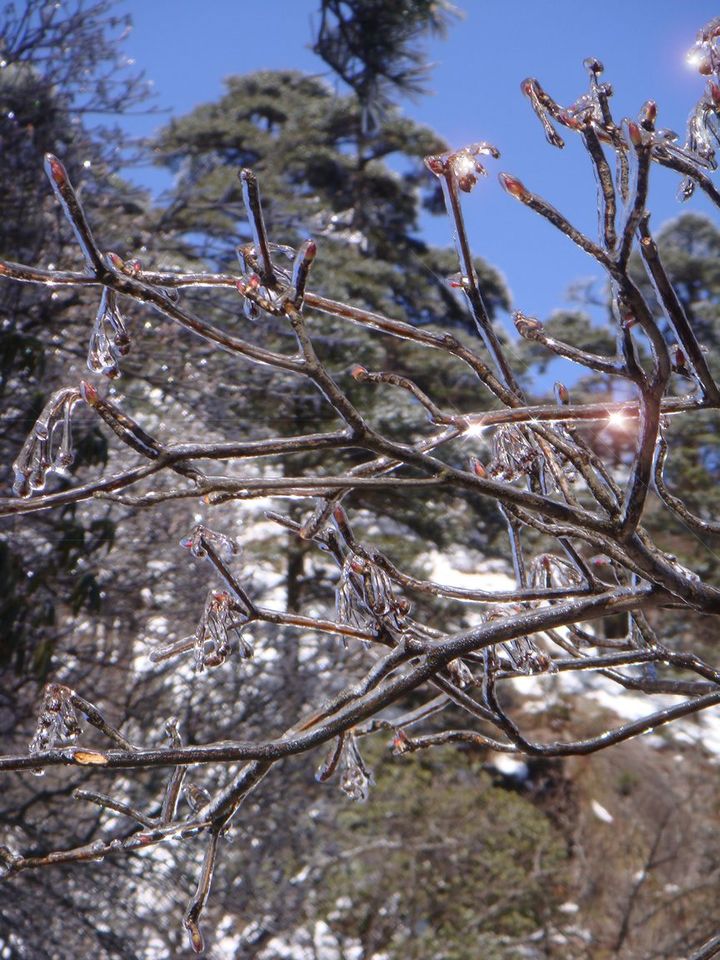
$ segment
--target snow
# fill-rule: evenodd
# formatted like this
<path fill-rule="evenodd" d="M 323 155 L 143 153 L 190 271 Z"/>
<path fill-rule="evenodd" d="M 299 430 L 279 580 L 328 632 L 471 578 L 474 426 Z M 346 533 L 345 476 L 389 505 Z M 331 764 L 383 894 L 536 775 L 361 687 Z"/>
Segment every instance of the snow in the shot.
<path fill-rule="evenodd" d="M 523 780 L 527 779 L 529 772 L 527 764 L 513 756 L 505 753 L 498 753 L 493 756 L 492 762 L 492 766 L 502 774 L 508 777 L 518 780 Z"/>
<path fill-rule="evenodd" d="M 568 696 L 581 696 L 585 702 L 591 701 L 616 716 L 620 724 L 638 720 L 682 702 L 688 698 L 678 695 L 647 695 L 623 689 L 611 680 L 593 671 L 579 671 L 516 677 L 511 682 L 522 699 L 524 712 L 531 714 L 545 712 L 549 702 Z M 720 763 L 720 710 L 711 708 L 697 714 L 676 720 L 643 735 L 643 742 L 656 749 L 665 748 L 669 742 L 703 748 L 715 762 Z"/>
<path fill-rule="evenodd" d="M 576 914 L 579 910 L 579 906 L 577 903 L 568 901 L 560 905 L 558 909 L 561 912 L 567 914 Z"/>
<path fill-rule="evenodd" d="M 608 824 L 614 822 L 614 817 L 605 807 L 596 800 L 592 798 L 591 805 L 591 809 L 594 815 L 601 821 Z"/>
<path fill-rule="evenodd" d="M 509 591 L 515 588 L 515 579 L 508 575 L 505 563 L 501 561 L 489 561 L 480 554 L 466 548 L 462 550 L 458 549 L 444 553 L 436 552 L 429 553 L 423 558 L 430 567 L 429 579 L 439 583 L 450 584 L 455 587 L 491 591 Z"/>

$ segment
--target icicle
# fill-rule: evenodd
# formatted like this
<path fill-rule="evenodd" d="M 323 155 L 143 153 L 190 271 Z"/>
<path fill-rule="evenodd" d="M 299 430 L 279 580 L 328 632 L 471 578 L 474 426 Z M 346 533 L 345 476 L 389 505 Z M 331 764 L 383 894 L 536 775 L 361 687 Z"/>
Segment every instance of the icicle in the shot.
<path fill-rule="evenodd" d="M 336 614 L 339 622 L 363 627 L 373 626 L 377 623 L 385 623 L 397 630 L 404 630 L 405 620 L 410 610 L 410 604 L 405 598 L 395 596 L 390 579 L 384 571 L 374 563 L 350 553 L 344 560 L 336 590 Z"/>
<path fill-rule="evenodd" d="M 124 319 L 117 306 L 117 299 L 114 291 L 104 288 L 99 307 L 92 330 L 88 349 L 87 366 L 92 372 L 101 373 L 112 379 L 120 375 L 118 363 L 120 358 L 128 354 L 130 347 L 130 339 Z"/>
<path fill-rule="evenodd" d="M 198 673 L 208 668 L 219 666 L 224 663 L 233 650 L 233 634 L 237 650 L 241 659 L 251 659 L 254 653 L 252 643 L 243 636 L 243 629 L 247 623 L 242 614 L 236 611 L 231 595 L 224 591 L 209 591 L 202 614 L 194 635 L 195 668 Z"/>
<path fill-rule="evenodd" d="M 555 554 L 543 553 L 533 558 L 529 566 L 529 575 L 528 582 L 531 587 L 544 588 L 573 588 L 583 581 L 580 574 L 568 560 Z"/>
<path fill-rule="evenodd" d="M 513 312 L 513 320 L 519 335 L 526 339 L 537 339 L 537 335 L 543 332 L 543 323 L 536 318 L 526 315 L 519 311 Z"/>
<path fill-rule="evenodd" d="M 487 469 L 489 474 L 495 478 L 507 481 L 511 481 L 530 474 L 537 466 L 542 457 L 540 451 L 528 437 L 527 432 L 521 427 L 513 425 L 501 425 L 495 431 L 492 442 L 492 459 Z"/>
<path fill-rule="evenodd" d="M 392 742 L 392 752 L 394 756 L 401 756 L 410 750 L 410 740 L 401 728 L 397 728 L 395 731 Z"/>
<path fill-rule="evenodd" d="M 472 672 L 461 659 L 455 659 L 447 663 L 447 669 L 455 684 L 461 688 L 472 686 L 474 683 L 474 677 Z"/>
<path fill-rule="evenodd" d="M 80 398 L 80 392 L 74 388 L 63 388 L 52 394 L 30 433 L 13 465 L 15 476 L 12 492 L 21 497 L 30 497 L 33 491 L 44 489 L 48 473 L 65 470 L 73 461 L 71 426 L 71 418 L 73 407 Z M 58 437 L 60 442 L 56 445 Z"/>
<path fill-rule="evenodd" d="M 351 730 L 345 738 L 340 759 L 341 774 L 340 787 L 349 799 L 358 802 L 366 802 L 369 796 L 369 789 L 373 782 L 372 774 L 367 770 L 358 748 L 354 734 Z"/>
<path fill-rule="evenodd" d="M 345 740 L 345 734 L 341 734 L 336 740 L 325 758 L 315 774 L 316 781 L 321 782 L 326 782 L 334 773 L 341 757 Z"/>
<path fill-rule="evenodd" d="M 557 107 L 551 99 L 545 92 L 538 81 L 533 78 L 528 78 L 521 83 L 521 91 L 529 100 L 533 110 L 543 126 L 546 138 L 551 145 L 561 149 L 565 146 L 564 140 L 559 135 L 550 122 L 549 115 L 557 116 Z"/>

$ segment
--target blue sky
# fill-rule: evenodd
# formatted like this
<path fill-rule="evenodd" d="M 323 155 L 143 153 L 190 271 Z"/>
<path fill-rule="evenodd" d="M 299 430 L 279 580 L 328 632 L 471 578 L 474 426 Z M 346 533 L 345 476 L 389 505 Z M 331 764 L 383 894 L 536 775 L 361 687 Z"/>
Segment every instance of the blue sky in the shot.
<path fill-rule="evenodd" d="M 581 228 L 595 234 L 597 220 L 594 179 L 588 162 L 575 138 L 568 136 L 564 152 L 550 147 L 519 88 L 522 78 L 534 75 L 559 102 L 571 102 L 587 89 L 582 59 L 592 55 L 605 63 L 605 78 L 613 84 L 615 117 L 633 116 L 648 97 L 658 102 L 658 124 L 683 133 L 687 115 L 703 88 L 702 79 L 685 65 L 685 56 L 698 28 L 720 12 L 711 0 L 606 0 L 602 3 L 573 0 L 461 0 L 456 4 L 465 16 L 453 23 L 446 39 L 429 41 L 431 95 L 400 105 L 408 115 L 431 126 L 454 147 L 479 139 L 492 142 L 501 150 L 501 160 L 488 163 L 490 174 L 464 202 L 473 250 L 501 270 L 509 286 L 515 308 L 543 317 L 567 304 L 565 292 L 572 281 L 599 275 L 590 259 L 531 212 L 504 194 L 495 177 L 500 170 L 511 172 L 572 219 Z M 293 68 L 324 75 L 324 64 L 309 51 L 313 20 L 317 19 L 315 0 L 204 0 L 175 0 L 171 5 L 159 0 L 127 0 L 119 5 L 131 13 L 135 25 L 125 50 L 154 83 L 158 105 L 178 115 L 221 95 L 225 76 L 261 69 Z M 709 203 L 699 196 L 682 207 L 675 199 L 677 177 L 654 166 L 650 208 L 655 229 L 685 209 L 715 215 Z M 424 237 L 432 243 L 450 243 L 449 225 L 440 217 L 423 222 Z M 156 116 L 130 119 L 132 133 L 149 133 L 161 121 Z M 134 175 L 157 190 L 164 182 L 155 172 L 139 169 Z"/>

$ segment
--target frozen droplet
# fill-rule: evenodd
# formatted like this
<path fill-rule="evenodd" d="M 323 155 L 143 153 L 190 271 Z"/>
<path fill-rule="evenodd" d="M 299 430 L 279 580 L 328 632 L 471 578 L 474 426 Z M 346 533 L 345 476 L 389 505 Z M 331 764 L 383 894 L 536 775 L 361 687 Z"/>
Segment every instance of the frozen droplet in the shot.
<path fill-rule="evenodd" d="M 689 200 L 693 196 L 695 189 L 695 183 L 690 177 L 686 177 L 681 182 L 678 188 L 677 195 L 677 199 L 682 202 Z"/>
<path fill-rule="evenodd" d="M 243 313 L 246 318 L 250 320 L 255 321 L 259 319 L 261 315 L 261 310 L 252 300 L 246 297 L 243 302 Z"/>

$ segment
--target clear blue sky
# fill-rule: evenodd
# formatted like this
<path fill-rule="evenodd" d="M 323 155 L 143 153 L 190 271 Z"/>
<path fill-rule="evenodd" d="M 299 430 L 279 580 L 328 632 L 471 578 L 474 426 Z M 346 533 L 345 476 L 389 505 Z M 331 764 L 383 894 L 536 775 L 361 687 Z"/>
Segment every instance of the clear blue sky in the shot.
<path fill-rule="evenodd" d="M 648 97 L 658 102 L 658 124 L 683 133 L 687 114 L 702 91 L 702 79 L 686 66 L 684 57 L 699 27 L 720 12 L 711 0 L 510 0 L 457 0 L 464 17 L 453 24 L 446 39 L 429 42 L 432 95 L 401 105 L 408 115 L 431 126 L 454 147 L 479 139 L 492 141 L 502 152 L 501 161 L 488 163 L 491 174 L 466 200 L 465 208 L 473 250 L 503 271 L 516 308 L 543 317 L 565 304 L 565 291 L 571 281 L 596 275 L 593 262 L 541 220 L 502 192 L 494 174 L 500 170 L 510 171 L 581 226 L 594 234 L 597 220 L 594 181 L 590 166 L 575 138 L 568 135 L 564 152 L 550 147 L 518 86 L 525 76 L 536 76 L 559 102 L 571 102 L 587 89 L 582 60 L 591 55 L 605 62 L 605 78 L 613 84 L 615 117 L 634 116 Z M 243 0 L 127 0 L 119 5 L 130 11 L 135 25 L 125 49 L 154 83 L 158 104 L 179 115 L 222 94 L 224 77 L 259 69 L 294 68 L 323 75 L 325 66 L 308 49 L 317 7 L 315 0 L 265 0 L 258 4 Z M 682 207 L 675 199 L 677 178 L 654 166 L 651 209 L 655 228 L 687 208 L 714 216 L 712 207 L 700 196 Z M 449 226 L 439 217 L 424 225 L 424 237 L 434 243 L 450 242 Z M 131 130 L 148 134 L 159 118 L 133 118 Z M 136 176 L 156 189 L 163 183 L 150 171 L 138 170 Z"/>

